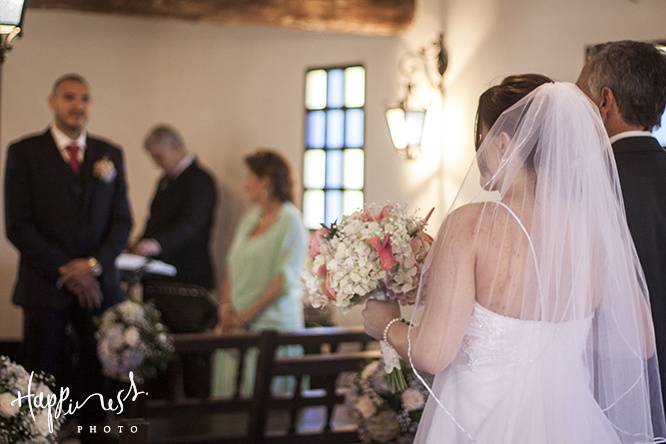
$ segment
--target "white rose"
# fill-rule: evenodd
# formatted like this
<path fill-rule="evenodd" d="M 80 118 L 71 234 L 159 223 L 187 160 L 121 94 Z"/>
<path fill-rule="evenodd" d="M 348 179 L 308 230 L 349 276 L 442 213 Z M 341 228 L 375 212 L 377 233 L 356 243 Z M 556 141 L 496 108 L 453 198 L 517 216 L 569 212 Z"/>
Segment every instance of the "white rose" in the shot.
<path fill-rule="evenodd" d="M 40 435 L 46 437 L 49 433 L 49 425 L 48 414 L 47 410 L 41 410 L 35 417 L 35 421 L 32 427 L 32 433 L 36 435 Z"/>
<path fill-rule="evenodd" d="M 3 417 L 8 418 L 15 416 L 19 411 L 18 402 L 13 404 L 11 403 L 18 398 L 9 393 L 2 393 L 0 396 L 0 413 Z"/>
<path fill-rule="evenodd" d="M 412 411 L 421 409 L 424 405 L 425 400 L 423 394 L 419 391 L 411 388 L 407 388 L 401 395 L 403 406 L 407 411 Z"/>
<path fill-rule="evenodd" d="M 134 302 L 130 301 L 126 301 L 118 305 L 118 309 L 124 318 L 129 322 L 137 322 L 142 320 L 144 316 L 144 311 L 142 307 L 138 304 Z"/>
<path fill-rule="evenodd" d="M 366 419 L 375 414 L 376 408 L 373 402 L 368 396 L 364 395 L 358 399 L 356 404 L 356 408 L 361 414 Z"/>
<path fill-rule="evenodd" d="M 126 344 L 133 348 L 137 346 L 139 343 L 140 339 L 140 335 L 138 329 L 134 327 L 130 327 L 125 330 L 124 335 L 124 340 Z"/>
<path fill-rule="evenodd" d="M 123 336 L 122 325 L 116 324 L 107 330 L 106 334 L 109 346 L 111 350 L 115 350 L 119 348 L 123 345 Z"/>

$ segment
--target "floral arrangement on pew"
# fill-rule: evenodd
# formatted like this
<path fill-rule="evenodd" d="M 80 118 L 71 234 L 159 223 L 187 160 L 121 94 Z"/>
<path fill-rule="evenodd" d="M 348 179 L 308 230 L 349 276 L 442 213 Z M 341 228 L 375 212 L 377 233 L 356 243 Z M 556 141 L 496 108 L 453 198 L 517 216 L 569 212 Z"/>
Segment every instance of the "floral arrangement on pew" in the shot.
<path fill-rule="evenodd" d="M 22 366 L 15 363 L 5 356 L 0 356 L 0 444 L 33 443 L 56 443 L 58 433 L 64 421 L 64 415 L 52 415 L 50 422 L 47 405 L 55 387 L 55 379 L 51 376 L 37 371 L 31 375 Z M 26 398 L 30 393 L 30 399 Z"/>
<path fill-rule="evenodd" d="M 386 443 L 407 444 L 413 442 L 427 397 L 427 392 L 425 388 L 414 376 L 407 366 L 404 370 L 408 387 L 400 393 L 394 393 L 388 388 L 382 361 L 373 361 L 355 376 L 350 387 L 345 395 L 345 404 L 358 428 L 359 437 L 363 443 Z"/>
<path fill-rule="evenodd" d="M 395 300 L 404 305 L 414 304 L 422 268 L 433 240 L 424 230 L 434 209 L 423 219 L 407 213 L 398 204 L 387 204 L 377 211 L 375 206 L 368 206 L 363 210 L 343 217 L 341 221 L 328 227 L 324 226 L 314 233 L 309 248 L 309 261 L 302 276 L 312 307 L 325 307 L 332 304 L 344 311 L 371 298 L 382 300 Z M 386 371 L 391 389 L 395 391 L 404 390 L 407 386 L 401 367 L 398 354 L 388 342 L 380 341 Z"/>
<path fill-rule="evenodd" d="M 153 378 L 166 369 L 173 356 L 174 351 L 173 344 L 166 327 L 161 322 L 161 315 L 154 305 L 127 300 L 106 310 L 98 321 L 99 327 L 97 334 L 97 350 L 104 374 L 108 377 L 129 383 L 129 373 L 133 371 L 136 383 L 142 383 L 148 379 Z"/>

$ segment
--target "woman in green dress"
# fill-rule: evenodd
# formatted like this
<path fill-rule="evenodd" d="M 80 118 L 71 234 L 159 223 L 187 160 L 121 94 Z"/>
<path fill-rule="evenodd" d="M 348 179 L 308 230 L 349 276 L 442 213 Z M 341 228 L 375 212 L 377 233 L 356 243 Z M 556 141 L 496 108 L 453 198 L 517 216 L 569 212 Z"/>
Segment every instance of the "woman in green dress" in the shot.
<path fill-rule="evenodd" d="M 302 291 L 300 276 L 306 259 L 308 235 L 299 211 L 293 204 L 293 181 L 291 171 L 285 159 L 274 151 L 262 150 L 244 158 L 247 169 L 245 191 L 249 200 L 255 206 L 241 220 L 235 234 L 227 259 L 223 283 L 217 333 L 226 333 L 237 330 L 258 331 L 267 329 L 292 330 L 304 327 L 303 316 Z M 228 397 L 233 394 L 238 357 L 233 353 L 219 351 L 215 357 L 215 367 L 212 387 L 214 397 Z M 241 392 L 244 396 L 251 396 L 256 364 L 256 352 L 247 352 Z M 291 381 L 284 377 L 273 382 L 273 392 L 288 392 L 292 387 Z M 279 351 L 279 355 L 294 355 L 302 353 L 301 347 L 285 347 Z"/>

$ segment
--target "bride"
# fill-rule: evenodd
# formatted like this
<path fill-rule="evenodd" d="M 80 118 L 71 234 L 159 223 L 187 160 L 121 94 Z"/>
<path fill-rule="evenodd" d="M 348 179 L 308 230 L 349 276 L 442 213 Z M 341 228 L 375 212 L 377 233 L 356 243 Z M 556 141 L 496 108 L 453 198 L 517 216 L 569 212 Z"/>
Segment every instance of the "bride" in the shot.
<path fill-rule="evenodd" d="M 590 444 L 666 442 L 656 434 L 664 429 L 652 324 L 644 278 L 626 223 L 619 182 L 609 141 L 595 106 L 572 84 L 555 83 L 540 75 L 511 76 L 481 96 L 477 113 L 477 156 L 450 211 L 440 229 L 425 266 L 411 323 L 399 322 L 400 310 L 396 303 L 369 301 L 363 313 L 367 333 L 376 338 L 387 338 L 426 385 L 421 372 L 435 375 L 415 443 Z"/>

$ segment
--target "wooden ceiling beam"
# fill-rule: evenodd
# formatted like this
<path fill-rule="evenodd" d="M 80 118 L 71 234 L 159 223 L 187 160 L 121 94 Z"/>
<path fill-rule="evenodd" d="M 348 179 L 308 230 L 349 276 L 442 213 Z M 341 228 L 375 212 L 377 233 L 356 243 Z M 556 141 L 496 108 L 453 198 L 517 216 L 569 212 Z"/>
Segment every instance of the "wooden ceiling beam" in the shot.
<path fill-rule="evenodd" d="M 309 31 L 330 32 L 388 36 L 394 35 L 405 29 L 413 20 L 415 8 L 415 0 L 28 0 L 28 8 L 77 10 L 78 11 L 172 18 L 228 24 L 261 25 L 275 26 Z"/>

